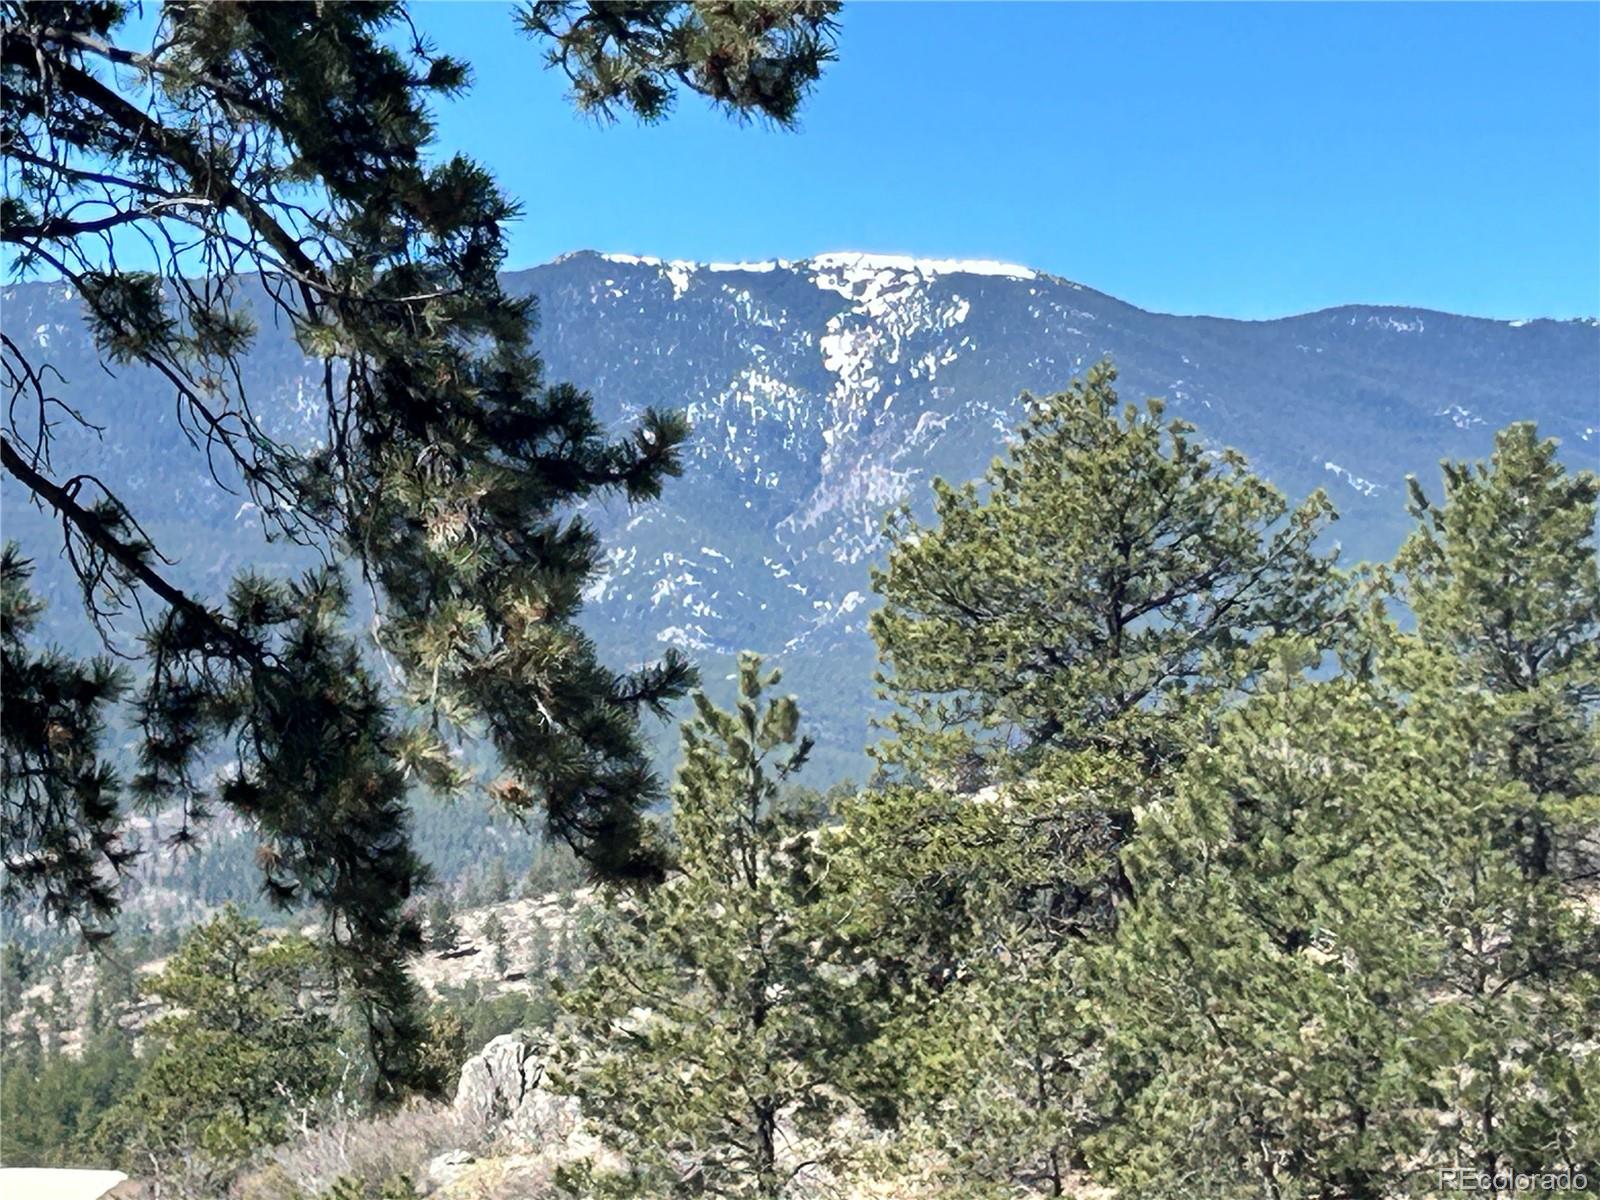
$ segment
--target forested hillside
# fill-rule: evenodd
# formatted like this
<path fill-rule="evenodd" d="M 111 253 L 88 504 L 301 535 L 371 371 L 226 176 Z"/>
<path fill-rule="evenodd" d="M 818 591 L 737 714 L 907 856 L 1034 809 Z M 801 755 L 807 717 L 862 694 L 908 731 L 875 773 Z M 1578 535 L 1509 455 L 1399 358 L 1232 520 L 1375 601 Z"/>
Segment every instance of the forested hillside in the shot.
<path fill-rule="evenodd" d="M 428 951 L 412 969 L 435 1002 L 420 1053 L 455 1105 L 418 1114 L 403 1142 L 354 1153 L 292 1123 L 300 1111 L 349 1122 L 342 1091 L 361 1059 L 328 1002 L 312 941 L 266 934 L 229 911 L 194 933 L 141 987 L 150 1001 L 99 998 L 77 1015 L 59 986 L 37 985 L 7 1053 L 52 1086 L 11 1099 L 13 1154 L 38 1159 L 42 1129 L 67 1128 L 84 1151 L 151 1163 L 167 1187 L 300 1197 L 409 1196 L 419 1181 L 448 1195 L 670 1197 L 708 1186 L 725 1195 L 1100 1196 L 1285 1195 L 1427 1196 L 1448 1171 L 1572 1180 L 1599 1171 L 1600 809 L 1597 805 L 1600 588 L 1594 545 L 1600 479 L 1567 469 L 1527 422 L 1500 431 L 1490 460 L 1448 465 L 1441 485 L 1411 489 L 1411 531 L 1394 561 L 1341 572 L 1320 541 L 1333 509 L 1321 494 L 1293 507 L 1234 451 L 1218 455 L 1157 403 L 1125 405 L 1105 364 L 1031 407 L 1012 449 L 978 484 L 940 484 L 932 519 L 894 522 L 872 630 L 892 709 L 872 788 L 808 791 L 805 705 L 756 654 L 741 656 L 733 708 L 696 693 L 665 833 L 674 863 L 666 882 L 456 914 L 439 898 L 426 909 Z M 257 1007 L 293 1039 L 280 1051 L 244 1044 L 232 1084 L 201 1067 L 196 1051 Z M 382 1114 L 358 1118 L 337 1144 L 399 1134 Z M 270 1086 L 285 1054 L 305 1056 L 293 1089 Z M 476 1038 L 519 1029 L 462 1069 Z M 553 861 L 527 887 L 578 878 Z M 170 1139 L 175 1119 L 205 1131 Z"/>
<path fill-rule="evenodd" d="M 655 505 L 583 505 L 609 550 L 583 594 L 582 620 L 610 662 L 630 666 L 676 647 L 697 660 L 714 695 L 724 696 L 737 651 L 748 648 L 781 658 L 792 684 L 815 697 L 809 709 L 818 784 L 871 775 L 869 714 L 886 712 L 874 696 L 868 618 L 879 603 L 870 575 L 886 554 L 882 523 L 899 504 L 930 512 L 931 480 L 976 477 L 1011 436 L 1025 390 L 1048 391 L 1103 353 L 1115 353 L 1126 389 L 1166 398 L 1170 412 L 1196 421 L 1209 445 L 1238 444 L 1256 468 L 1295 498 L 1325 487 L 1340 516 L 1321 536 L 1348 563 L 1391 556 L 1405 534 L 1405 475 L 1430 476 L 1440 456 L 1482 454 L 1500 424 L 1525 416 L 1560 438 L 1569 462 L 1592 461 L 1600 442 L 1592 398 L 1600 367 L 1600 329 L 1592 322 L 1486 321 L 1435 313 L 1354 307 L 1271 323 L 1151 315 L 1086 288 L 1018 266 L 836 255 L 808 262 L 701 265 L 582 253 L 506 278 L 507 289 L 539 300 L 539 344 L 552 376 L 589 389 L 601 419 L 623 430 L 651 403 L 681 405 L 692 423 L 685 472 Z M 30 285 L 7 290 L 8 313 L 64 375 L 59 394 L 92 421 L 125 420 L 114 443 L 66 424 L 57 435 L 59 455 L 96 462 L 96 474 L 136 509 L 174 562 L 170 573 L 201 593 L 217 589 L 245 563 L 284 574 L 315 559 L 294 545 L 265 545 L 257 506 L 238 490 L 219 490 L 189 446 L 160 377 L 130 365 L 105 375 L 77 303 L 58 287 Z M 182 923 L 226 900 L 252 903 L 251 838 L 226 826 L 212 831 L 198 855 L 163 861 L 133 902 L 144 921 Z M 480 794 L 464 804 L 419 804 L 417 847 L 446 880 L 458 881 L 475 857 L 507 857 L 515 870 L 532 850 L 529 837 L 481 798 L 493 757 L 481 754 Z M 313 447 L 326 435 L 314 364 L 268 323 L 241 367 L 275 437 Z M 76 616 L 75 579 L 55 556 L 60 530 L 45 512 L 8 502 L 8 532 L 39 558 L 34 587 L 51 600 L 42 628 L 81 651 L 97 644 Z M 655 761 L 669 770 L 677 751 L 671 727 L 655 726 Z"/>
<path fill-rule="evenodd" d="M 580 251 L 528 272 L 509 269 L 524 202 L 454 144 L 441 117 L 475 75 L 423 28 L 467 8 L 379 3 L 5 3 L 0 5 L 4 169 L 0 603 L 0 1164 L 117 1168 L 140 1200 L 1030 1200 L 1394 1200 L 1450 1193 L 1586 1192 L 1600 1176 L 1600 443 L 1600 324 L 1352 306 L 1260 323 L 1155 314 L 1024 265 L 857 254 L 705 265 Z M 683 97 L 786 134 L 838 50 L 837 0 L 530 0 L 509 15 L 582 112 L 654 125 Z M 624 186 L 552 164 L 545 200 L 661 202 L 694 170 L 758 215 L 785 197 L 759 170 L 707 171 L 689 142 L 630 158 Z M 899 36 L 893 67 L 915 92 L 927 47 Z M 1009 53 L 984 102 L 1027 82 Z M 890 148 L 870 103 L 851 118 Z"/>

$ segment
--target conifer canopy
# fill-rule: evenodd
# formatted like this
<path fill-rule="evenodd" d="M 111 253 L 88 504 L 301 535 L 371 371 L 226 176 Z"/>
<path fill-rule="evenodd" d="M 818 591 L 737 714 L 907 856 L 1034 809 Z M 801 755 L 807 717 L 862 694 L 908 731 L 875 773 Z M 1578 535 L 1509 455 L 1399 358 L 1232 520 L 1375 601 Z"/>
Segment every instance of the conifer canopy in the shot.
<path fill-rule="evenodd" d="M 0 343 L 8 405 L 0 454 L 14 504 L 25 497 L 59 520 L 66 555 L 81 584 L 85 616 L 110 638 L 137 629 L 132 687 L 138 763 L 125 789 L 95 765 L 94 723 L 124 682 L 101 667 L 19 658 L 8 619 L 7 654 L 46 686 L 67 671 L 84 684 L 53 723 L 6 705 L 6 819 L 32 858 L 15 882 L 46 896 L 53 910 L 103 924 L 115 894 L 91 875 L 115 877 L 126 849 L 106 835 L 107 815 L 129 799 L 178 813 L 185 840 L 219 807 L 233 810 L 261 837 L 264 887 L 283 903 L 320 902 L 340 961 L 373 1002 L 377 1045 L 394 1043 L 408 1001 L 397 963 L 420 936 L 402 906 L 426 875 L 407 845 L 407 788 L 460 788 L 466 777 L 445 741 L 454 732 L 483 736 L 505 769 L 496 793 L 511 810 L 540 820 L 612 878 L 655 878 L 662 864 L 641 842 L 639 812 L 660 796 L 639 723 L 686 693 L 694 672 L 676 651 L 631 673 L 608 668 L 573 620 L 601 547 L 573 506 L 606 493 L 649 502 L 679 470 L 685 420 L 653 409 L 619 438 L 601 428 L 583 391 L 546 378 L 533 345 L 534 305 L 501 289 L 506 226 L 520 210 L 478 163 L 431 152 L 432 104 L 467 86 L 469 67 L 425 43 L 399 3 L 173 3 L 140 36 L 130 3 L 5 3 L 3 11 L 3 240 L 14 267 L 60 279 L 77 294 L 106 366 L 151 371 L 169 388 L 198 462 L 256 506 L 269 536 L 313 547 L 330 566 L 291 581 L 244 572 L 223 597 L 185 592 L 139 518 L 85 462 L 57 461 L 51 429 L 80 417 L 57 398 L 48 348 Z M 644 117 L 660 115 L 672 85 L 692 86 L 731 111 L 789 120 L 829 54 L 832 3 L 750 5 L 530 5 L 523 24 L 569 71 L 582 104 L 625 97 Z M 265 322 L 289 326 L 315 372 L 323 431 L 313 447 L 275 439 L 274 397 L 250 394 L 241 364 Z M 376 667 L 351 619 L 356 584 L 397 687 Z M 7 612 L 24 613 L 16 562 L 7 558 Z M 54 774 L 37 786 L 20 768 L 29 757 Z"/>

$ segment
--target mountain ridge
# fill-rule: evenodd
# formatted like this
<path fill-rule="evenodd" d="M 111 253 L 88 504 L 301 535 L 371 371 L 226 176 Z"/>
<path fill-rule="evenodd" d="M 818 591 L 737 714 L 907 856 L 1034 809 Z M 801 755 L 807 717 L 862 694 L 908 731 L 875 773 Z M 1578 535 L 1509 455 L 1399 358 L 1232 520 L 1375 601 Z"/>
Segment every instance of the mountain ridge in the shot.
<path fill-rule="evenodd" d="M 658 502 L 634 510 L 619 502 L 585 506 L 607 555 L 586 593 L 585 623 L 615 666 L 633 666 L 677 645 L 701 660 L 714 690 L 738 649 L 753 648 L 780 660 L 820 741 L 818 775 L 861 774 L 873 703 L 869 568 L 882 560 L 881 517 L 904 502 L 925 513 L 931 480 L 979 477 L 1020 417 L 1020 394 L 1048 395 L 1100 357 L 1116 361 L 1125 399 L 1158 395 L 1214 445 L 1234 445 L 1294 500 L 1322 486 L 1344 513 L 1334 532 L 1348 559 L 1389 557 L 1405 532 L 1404 476 L 1432 481 L 1438 459 L 1484 456 L 1498 427 L 1532 418 L 1577 462 L 1593 462 L 1600 447 L 1600 331 L 1595 320 L 1496 320 L 1401 306 L 1350 305 L 1264 321 L 1150 312 L 1084 285 L 1018 264 L 839 251 L 806 259 L 707 264 L 577 250 L 541 266 L 504 275 L 510 291 L 537 298 L 546 377 L 585 388 L 602 423 L 621 430 L 649 406 L 686 410 L 696 430 L 685 449 L 686 470 Z M 246 561 L 289 570 L 298 562 L 291 547 L 264 546 L 251 504 L 216 490 L 178 428 L 169 391 L 147 371 L 119 367 L 111 383 L 71 298 L 59 284 L 31 283 L 6 289 L 6 326 L 67 377 L 61 394 L 89 417 L 110 416 L 114 442 L 64 427 L 56 452 L 64 469 L 91 462 L 180 560 L 175 579 L 214 596 Z M 262 321 L 245 382 L 273 436 L 309 444 L 321 436 L 316 365 L 269 321 Z M 54 603 L 51 630 L 68 641 L 78 599 L 51 554 L 60 534 L 41 513 L 10 503 L 6 525 L 41 562 L 40 581 Z"/>
<path fill-rule="evenodd" d="M 680 259 L 586 247 L 568 251 L 537 264 L 506 268 L 505 275 L 517 275 L 589 256 L 620 264 L 707 271 L 717 273 L 752 272 L 761 274 L 815 264 L 820 261 L 861 260 L 891 269 L 909 266 L 932 267 L 937 273 L 1002 275 L 1015 278 L 1048 280 L 1112 299 L 1153 317 L 1182 318 L 1260 325 L 1360 310 L 1387 310 L 1413 312 L 1515 327 L 1544 323 L 1600 326 L 1600 314 L 1569 317 L 1539 316 L 1508 317 L 1461 313 L 1428 305 L 1386 301 L 1348 301 L 1328 306 L 1265 317 L 1245 317 L 1201 312 L 1187 313 L 1145 307 L 1061 274 L 1004 260 L 956 258 L 841 249 L 790 259 L 781 257 L 736 261 Z"/>

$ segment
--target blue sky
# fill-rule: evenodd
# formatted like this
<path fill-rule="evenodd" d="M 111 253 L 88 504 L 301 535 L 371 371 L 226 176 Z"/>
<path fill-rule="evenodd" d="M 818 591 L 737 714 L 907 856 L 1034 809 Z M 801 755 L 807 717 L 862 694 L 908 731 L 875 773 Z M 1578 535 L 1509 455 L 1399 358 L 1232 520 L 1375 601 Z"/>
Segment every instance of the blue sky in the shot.
<path fill-rule="evenodd" d="M 811 98 L 798 133 L 735 124 L 688 95 L 664 125 L 595 125 L 562 102 L 564 80 L 541 67 L 536 48 L 515 34 L 506 4 L 422 2 L 414 13 L 439 46 L 474 62 L 475 88 L 440 112 L 440 149 L 463 149 L 489 164 L 526 209 L 514 235 L 513 265 L 532 265 L 578 247 L 714 261 L 799 256 L 836 249 L 1004 259 L 1054 272 L 1153 310 L 1265 318 L 1347 302 L 1398 303 L 1497 317 L 1596 315 L 1600 310 L 1600 4 L 847 4 L 836 63 Z"/>

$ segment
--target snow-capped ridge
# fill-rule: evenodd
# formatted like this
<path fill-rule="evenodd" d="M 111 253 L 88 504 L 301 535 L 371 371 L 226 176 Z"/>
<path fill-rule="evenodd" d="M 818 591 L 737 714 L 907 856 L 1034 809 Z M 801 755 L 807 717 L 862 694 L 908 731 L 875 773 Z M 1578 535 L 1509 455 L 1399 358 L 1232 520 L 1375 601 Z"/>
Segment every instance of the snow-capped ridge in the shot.
<path fill-rule="evenodd" d="M 918 273 L 932 277 L 942 274 L 963 274 L 997 276 L 1025 281 L 1036 280 L 1039 272 L 1025 266 L 984 259 L 949 259 L 917 258 L 912 256 L 840 251 L 821 254 L 805 261 L 805 265 L 824 270 L 866 271 L 873 272 L 884 270 Z"/>
<path fill-rule="evenodd" d="M 730 262 L 705 262 L 617 252 L 576 251 L 557 257 L 556 263 L 591 254 L 605 261 L 622 265 L 651 267 L 675 272 L 690 271 L 768 273 L 777 270 L 805 270 L 867 272 L 891 271 L 933 277 L 941 275 L 961 274 L 999 277 L 1031 282 L 1041 277 L 1041 272 L 1027 266 L 988 259 L 937 258 L 852 251 L 832 251 L 797 260 L 779 258 Z"/>

